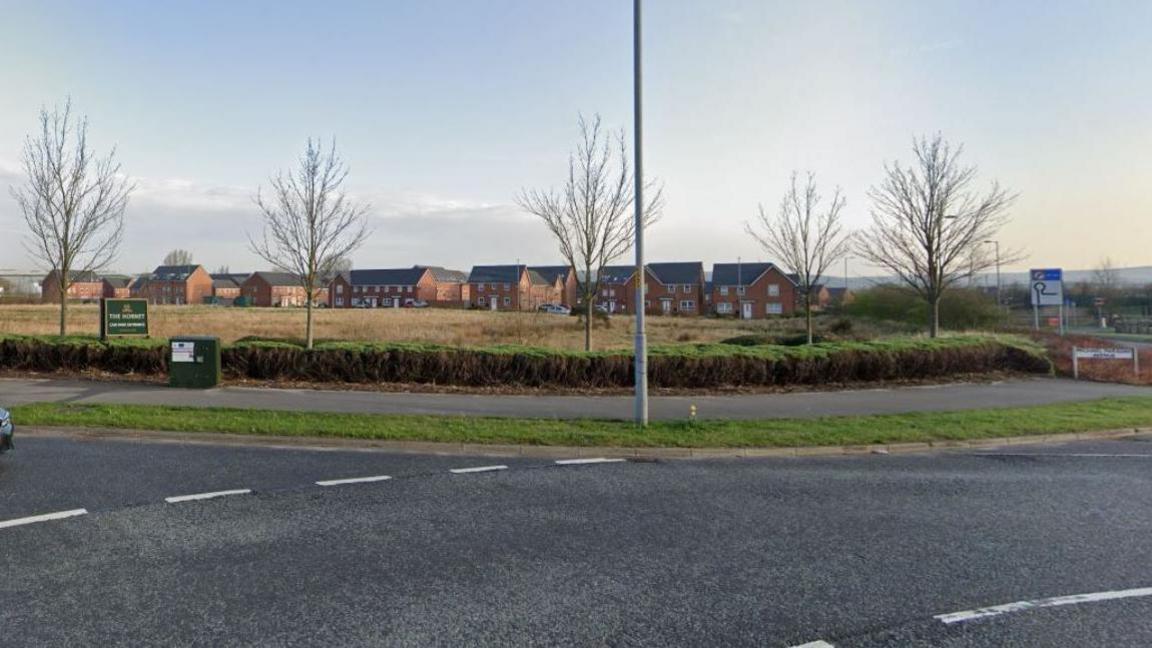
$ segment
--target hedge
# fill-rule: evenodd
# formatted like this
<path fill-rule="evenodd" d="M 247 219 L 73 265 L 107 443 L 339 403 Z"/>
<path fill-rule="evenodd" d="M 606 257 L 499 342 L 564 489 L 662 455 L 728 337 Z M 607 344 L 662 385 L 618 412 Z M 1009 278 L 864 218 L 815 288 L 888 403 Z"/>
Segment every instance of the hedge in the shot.
<path fill-rule="evenodd" d="M 776 386 L 925 379 L 994 371 L 1049 373 L 1052 366 L 1037 346 L 1016 338 L 960 336 L 940 339 L 901 339 L 870 342 L 837 342 L 798 347 L 707 344 L 653 347 L 649 360 L 649 382 L 653 387 L 700 388 L 727 386 Z M 624 352 L 573 352 L 509 346 L 474 348 L 418 344 L 321 343 L 311 351 L 292 343 L 247 341 L 223 347 L 222 363 L 226 377 L 279 381 L 367 383 L 414 383 L 466 386 L 500 386 L 594 388 L 628 387 L 633 383 L 632 355 Z M 167 370 L 166 345 L 154 340 L 101 342 L 94 338 L 0 337 L 0 367 L 12 370 L 164 374 Z"/>

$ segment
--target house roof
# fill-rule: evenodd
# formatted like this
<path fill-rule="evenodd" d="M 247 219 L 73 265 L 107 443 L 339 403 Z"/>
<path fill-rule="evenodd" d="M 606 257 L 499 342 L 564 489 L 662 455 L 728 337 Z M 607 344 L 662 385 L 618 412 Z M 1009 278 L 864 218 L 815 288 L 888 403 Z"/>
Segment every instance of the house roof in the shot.
<path fill-rule="evenodd" d="M 620 284 L 628 282 L 635 274 L 635 265 L 618 265 L 616 266 L 605 266 L 599 274 L 601 283 L 610 284 Z"/>
<path fill-rule="evenodd" d="M 461 271 L 449 269 L 437 266 L 422 266 L 416 265 L 413 269 L 426 269 L 430 271 L 437 282 L 444 283 L 466 283 L 468 280 L 468 274 Z"/>
<path fill-rule="evenodd" d="M 239 288 L 242 281 L 238 281 L 234 275 L 213 275 L 213 287 L 218 289 L 223 288 Z"/>
<path fill-rule="evenodd" d="M 350 285 L 416 285 L 423 276 L 430 269 L 418 266 L 409 268 L 352 270 L 341 274 Z"/>
<path fill-rule="evenodd" d="M 201 266 L 197 265 L 183 265 L 179 266 L 171 265 L 163 265 L 156 268 L 152 273 L 150 278 L 153 280 L 164 281 L 184 281 Z"/>
<path fill-rule="evenodd" d="M 655 263 L 647 264 L 646 268 L 659 282 L 666 285 L 673 284 L 694 284 L 703 282 L 703 264 L 699 262 L 667 262 L 665 263 Z"/>
<path fill-rule="evenodd" d="M 829 287 L 828 290 L 830 297 L 834 299 L 842 298 L 846 294 L 850 292 L 847 288 L 843 287 Z"/>
<path fill-rule="evenodd" d="M 132 278 L 125 276 L 116 275 L 114 276 L 104 276 L 103 281 L 113 288 L 128 288 Z"/>
<path fill-rule="evenodd" d="M 527 268 L 523 265 L 494 265 L 492 266 L 473 266 L 469 275 L 468 281 L 471 283 L 518 283 L 522 272 Z M 537 280 L 542 278 L 537 272 Z M 548 283 L 545 279 L 544 283 Z"/>
<path fill-rule="evenodd" d="M 560 265 L 552 266 L 532 266 L 528 267 L 529 271 L 533 271 L 539 274 L 550 283 L 554 283 L 557 281 L 566 282 L 569 276 L 573 271 L 570 266 Z"/>
<path fill-rule="evenodd" d="M 747 286 L 753 283 L 771 269 L 779 269 L 775 264 L 767 262 L 759 263 L 718 263 L 713 265 L 712 278 L 713 284 L 717 286 Z M 785 275 L 792 283 L 796 283 L 795 279 L 791 276 Z"/>
<path fill-rule="evenodd" d="M 259 271 L 252 274 L 249 278 L 259 277 L 271 286 L 297 286 L 301 284 L 299 275 L 285 272 L 267 271 Z"/>
<path fill-rule="evenodd" d="M 78 270 L 71 270 L 68 274 L 70 283 L 94 283 L 101 282 L 101 278 L 94 271 Z M 55 277 L 59 275 L 59 270 L 53 270 L 48 273 L 48 277 Z"/>

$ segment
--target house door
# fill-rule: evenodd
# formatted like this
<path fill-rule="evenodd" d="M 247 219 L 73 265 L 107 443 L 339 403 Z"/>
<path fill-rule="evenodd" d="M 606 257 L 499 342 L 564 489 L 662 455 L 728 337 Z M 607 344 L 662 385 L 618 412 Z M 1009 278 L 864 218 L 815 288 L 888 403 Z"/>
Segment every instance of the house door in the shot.
<path fill-rule="evenodd" d="M 743 302 L 741 306 L 742 319 L 752 319 L 753 315 L 753 304 L 749 302 Z"/>
<path fill-rule="evenodd" d="M 499 296 L 493 296 L 490 300 L 490 310 L 494 311 L 498 310 L 498 306 Z"/>
<path fill-rule="evenodd" d="M 672 304 L 671 300 L 665 299 L 661 301 L 661 308 L 662 314 L 666 315 L 670 314 L 671 310 Z"/>
<path fill-rule="evenodd" d="M 394 297 L 393 299 L 392 297 L 392 302 L 393 308 L 400 308 L 401 304 L 401 299 L 398 297 Z"/>

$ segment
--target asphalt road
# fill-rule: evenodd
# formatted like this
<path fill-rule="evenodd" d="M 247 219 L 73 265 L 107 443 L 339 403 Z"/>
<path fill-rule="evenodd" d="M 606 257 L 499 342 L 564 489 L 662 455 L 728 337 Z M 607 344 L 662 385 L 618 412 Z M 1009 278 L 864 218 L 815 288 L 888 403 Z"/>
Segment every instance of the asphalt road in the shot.
<path fill-rule="evenodd" d="M 558 466 L 543 460 L 503 461 L 506 471 L 452 474 L 493 460 L 383 453 L 226 447 L 24 437 L 15 452 L 0 459 L 0 635 L 3 645 L 413 645 L 791 646 L 819 640 L 835 646 L 1152 646 L 1152 598 L 1138 588 L 1152 588 L 1152 441 L 1128 440 L 916 455 Z M 937 615 L 1042 598 L 1106 592 L 1118 598 L 1015 611 L 945 625 Z M 86 507 L 87 515 L 6 527 L 14 517 Z M 209 500 L 165 503 L 167 497 L 233 488 L 253 491 Z M 322 488 L 316 480 L 391 475 L 387 481 Z"/>
<path fill-rule="evenodd" d="M 43 401 L 91 403 L 152 404 L 367 413 L 422 414 L 560 418 L 632 418 L 631 397 L 539 396 L 518 396 L 340 391 L 227 387 L 209 390 L 182 390 L 147 384 L 60 380 L 32 380 L 0 379 L 0 406 Z M 653 420 L 687 418 L 691 405 L 697 405 L 699 417 L 740 419 L 808 417 L 832 415 L 856 415 L 1037 405 L 1128 395 L 1152 395 L 1152 388 L 1045 378 L 1034 378 L 991 383 L 969 383 L 885 389 L 722 396 L 653 397 L 649 406 Z"/>

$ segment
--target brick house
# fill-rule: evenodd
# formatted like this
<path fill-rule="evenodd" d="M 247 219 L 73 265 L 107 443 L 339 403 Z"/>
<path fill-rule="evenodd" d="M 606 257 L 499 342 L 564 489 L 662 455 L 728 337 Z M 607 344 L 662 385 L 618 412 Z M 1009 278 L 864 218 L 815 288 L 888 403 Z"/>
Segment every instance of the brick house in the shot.
<path fill-rule="evenodd" d="M 103 287 L 102 296 L 105 298 L 126 298 L 130 297 L 130 285 L 132 278 L 125 276 L 111 275 L 102 278 Z"/>
<path fill-rule="evenodd" d="M 234 273 L 222 274 L 210 274 L 212 281 L 212 296 L 216 303 L 226 304 L 230 304 L 237 298 L 241 296 L 241 287 L 243 283 L 251 275 Z"/>
<path fill-rule="evenodd" d="M 260 271 L 254 273 L 242 282 L 239 295 L 244 298 L 247 305 L 258 307 L 301 307 L 307 305 L 307 296 L 298 276 L 292 273 L 269 271 Z M 314 296 L 315 303 L 327 303 L 327 289 L 319 288 Z"/>
<path fill-rule="evenodd" d="M 469 306 L 481 309 L 531 311 L 544 304 L 560 302 L 563 297 L 556 287 L 555 283 L 539 272 L 524 265 L 501 265 L 497 266 L 473 266 L 468 278 L 469 294 Z"/>
<path fill-rule="evenodd" d="M 435 266 L 414 266 L 410 268 L 354 270 L 339 274 L 329 285 L 330 306 L 337 308 L 370 307 L 405 307 L 417 302 L 423 302 L 430 306 L 464 306 L 467 302 L 467 276 L 462 272 Z"/>
<path fill-rule="evenodd" d="M 575 270 L 570 266 L 557 265 L 559 266 L 530 266 L 528 271 L 537 273 L 552 284 L 552 288 L 556 297 L 555 302 L 571 307 L 579 304 L 578 284 Z"/>
<path fill-rule="evenodd" d="M 698 315 L 704 313 L 705 293 L 705 281 L 703 264 L 699 262 L 648 263 L 645 274 L 646 314 L 659 315 Z M 607 266 L 602 271 L 597 306 L 610 313 L 635 313 L 637 301 L 636 294 L 635 266 Z"/>
<path fill-rule="evenodd" d="M 104 294 L 104 284 L 100 277 L 90 271 L 69 271 L 70 283 L 67 290 L 67 300 L 94 301 L 99 300 Z M 59 303 L 60 281 L 60 275 L 58 270 L 53 270 L 46 275 L 41 283 L 41 299 L 43 303 Z"/>
<path fill-rule="evenodd" d="M 200 265 L 186 265 L 184 266 L 159 266 L 143 281 L 138 280 L 131 285 L 131 296 L 146 299 L 151 304 L 201 304 L 212 295 L 212 279 L 208 272 Z"/>
<path fill-rule="evenodd" d="M 713 265 L 712 280 L 712 309 L 716 314 L 734 316 L 743 319 L 761 319 L 772 316 L 792 315 L 796 309 L 798 292 L 796 282 L 772 263 L 723 263 Z"/>

